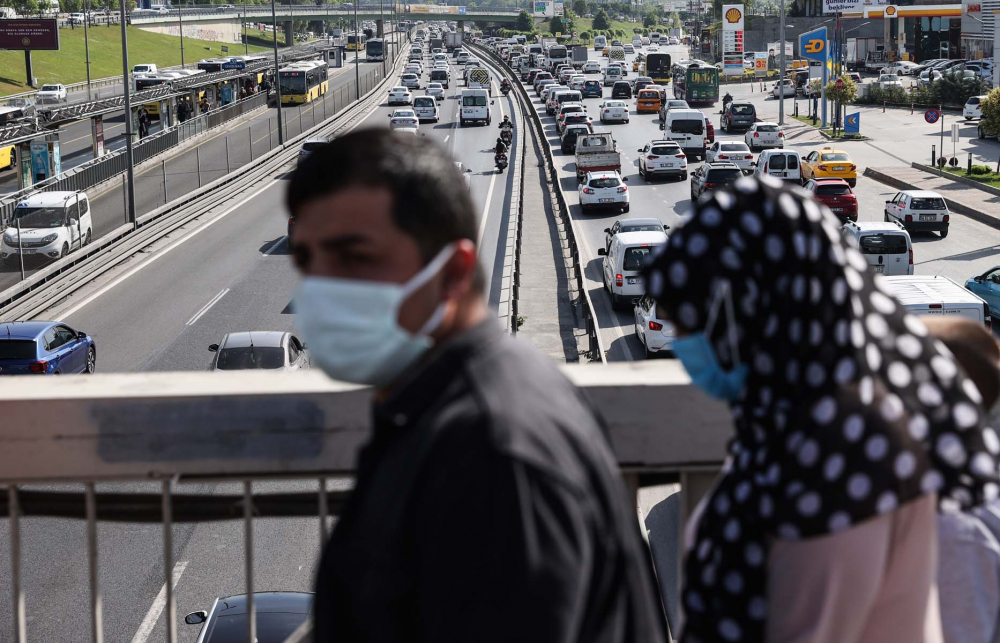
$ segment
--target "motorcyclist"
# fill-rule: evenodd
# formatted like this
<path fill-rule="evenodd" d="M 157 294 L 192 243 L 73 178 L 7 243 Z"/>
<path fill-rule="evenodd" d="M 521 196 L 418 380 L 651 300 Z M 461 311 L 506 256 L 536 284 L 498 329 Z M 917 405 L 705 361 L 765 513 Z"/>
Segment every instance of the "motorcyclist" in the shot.
<path fill-rule="evenodd" d="M 503 119 L 499 125 L 498 128 L 503 131 L 512 131 L 513 127 L 513 123 L 510 119 L 508 115 L 504 115 Z"/>
<path fill-rule="evenodd" d="M 505 93 L 509 92 L 511 90 L 511 86 L 508 80 L 506 78 L 501 82 L 500 89 L 501 91 Z"/>
<path fill-rule="evenodd" d="M 723 108 L 723 112 L 725 112 L 729 104 L 733 102 L 733 97 L 727 92 L 722 101 Z"/>
<path fill-rule="evenodd" d="M 496 139 L 495 152 L 495 158 L 499 158 L 500 154 L 505 154 L 508 148 L 506 144 L 501 138 Z"/>

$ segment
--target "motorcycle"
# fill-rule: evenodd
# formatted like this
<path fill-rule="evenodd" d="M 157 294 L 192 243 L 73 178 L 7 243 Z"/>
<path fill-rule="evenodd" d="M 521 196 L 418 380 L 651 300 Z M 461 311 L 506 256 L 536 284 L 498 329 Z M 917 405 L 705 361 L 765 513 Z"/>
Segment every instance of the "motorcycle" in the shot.
<path fill-rule="evenodd" d="M 511 130 L 502 130 L 500 134 L 501 139 L 505 145 L 510 146 L 512 138 L 512 134 Z"/>
<path fill-rule="evenodd" d="M 508 164 L 507 155 L 504 153 L 500 153 L 495 156 L 495 162 L 498 172 L 498 173 L 502 173 Z"/>
<path fill-rule="evenodd" d="M 508 85 L 504 85 L 501 87 L 501 91 L 504 97 L 507 97 L 511 90 L 511 87 Z"/>

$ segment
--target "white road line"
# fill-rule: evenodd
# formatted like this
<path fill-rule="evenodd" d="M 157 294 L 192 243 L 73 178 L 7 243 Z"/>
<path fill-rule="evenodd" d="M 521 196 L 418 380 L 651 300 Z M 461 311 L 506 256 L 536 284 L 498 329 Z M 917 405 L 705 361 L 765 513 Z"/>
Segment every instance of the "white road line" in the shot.
<path fill-rule="evenodd" d="M 193 325 L 199 319 L 216 303 L 229 292 L 228 288 L 224 289 L 213 298 L 190 319 L 186 324 L 188 326 Z"/>
<path fill-rule="evenodd" d="M 491 177 L 490 183 L 481 219 L 477 242 L 477 247 L 481 247 L 486 225 L 493 192 L 498 173 L 494 172 Z M 501 121 L 505 114 L 503 106 L 503 100 L 499 105 L 501 116 Z M 493 84 L 491 79 L 491 89 Z"/>
<path fill-rule="evenodd" d="M 147 640 L 166 605 L 166 584 L 164 583 L 152 604 L 134 636 L 131 643 L 145 643 Z M 172 586 L 175 590 L 178 583 L 188 563 L 187 561 L 180 561 L 175 564 L 172 574 Z"/>
<path fill-rule="evenodd" d="M 263 256 L 269 256 L 280 246 L 281 242 L 287 239 L 287 235 L 285 235 L 275 241 L 263 254 Z"/>
<path fill-rule="evenodd" d="M 448 136 L 447 134 L 443 141 L 445 143 L 447 143 L 450 138 L 450 133 Z"/>

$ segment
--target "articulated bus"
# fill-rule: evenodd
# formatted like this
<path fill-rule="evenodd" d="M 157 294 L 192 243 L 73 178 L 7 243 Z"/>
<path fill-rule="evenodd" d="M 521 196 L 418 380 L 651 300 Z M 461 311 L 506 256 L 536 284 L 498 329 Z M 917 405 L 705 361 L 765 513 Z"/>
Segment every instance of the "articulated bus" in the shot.
<path fill-rule="evenodd" d="M 282 104 L 299 104 L 312 102 L 328 91 L 328 63 L 318 60 L 295 62 L 279 69 L 279 81 L 282 97 Z"/>
<path fill-rule="evenodd" d="M 368 62 L 377 62 L 385 60 L 385 55 L 384 40 L 379 38 L 368 39 L 365 46 L 366 48 L 366 58 Z"/>
<path fill-rule="evenodd" d="M 181 79 L 196 75 L 204 74 L 205 72 L 201 70 L 171 70 L 169 71 L 163 71 L 156 75 L 135 75 L 133 84 L 134 86 L 134 91 L 139 92 L 153 88 L 165 84 L 172 84 L 172 81 Z M 144 104 L 143 106 L 151 119 L 160 119 L 160 104 L 158 101 Z"/>
<path fill-rule="evenodd" d="M 686 100 L 690 105 L 697 104 L 715 104 L 719 98 L 719 70 L 715 67 L 699 61 L 685 61 L 674 66 L 674 76 L 673 81 L 675 98 Z"/>
<path fill-rule="evenodd" d="M 671 55 L 664 53 L 651 53 L 647 55 L 642 67 L 641 75 L 650 77 L 656 85 L 666 86 L 671 80 L 672 74 Z"/>
<path fill-rule="evenodd" d="M 366 36 L 362 33 L 358 34 L 348 34 L 347 41 L 346 50 L 352 51 L 365 49 Z"/>

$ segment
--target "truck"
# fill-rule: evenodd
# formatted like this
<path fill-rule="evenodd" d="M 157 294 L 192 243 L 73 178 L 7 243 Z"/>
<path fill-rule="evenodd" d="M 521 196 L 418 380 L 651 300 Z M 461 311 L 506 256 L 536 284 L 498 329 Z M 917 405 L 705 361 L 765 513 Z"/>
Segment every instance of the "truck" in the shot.
<path fill-rule="evenodd" d="M 869 51 L 866 56 L 864 67 L 867 72 L 881 72 L 881 70 L 893 61 L 891 52 L 879 51 Z"/>
<path fill-rule="evenodd" d="M 621 172 L 621 161 L 620 154 L 617 149 L 616 142 L 611 132 L 603 131 L 587 135 L 580 135 L 577 140 L 575 157 L 576 173 L 578 181 L 583 181 L 587 172 L 616 171 Z"/>
<path fill-rule="evenodd" d="M 848 38 L 846 43 L 845 60 L 845 65 L 849 71 L 860 71 L 865 69 L 865 65 L 868 53 L 876 51 L 877 45 L 877 38 Z"/>
<path fill-rule="evenodd" d="M 156 64 L 146 63 L 133 65 L 132 74 L 141 74 L 156 75 L 158 72 L 158 68 Z"/>
<path fill-rule="evenodd" d="M 587 46 L 574 46 L 572 50 L 572 56 L 571 63 L 575 68 L 580 69 L 587 62 L 589 53 Z"/>
<path fill-rule="evenodd" d="M 430 46 L 431 50 L 436 49 L 444 49 L 444 40 L 441 38 L 432 38 L 430 41 Z"/>
<path fill-rule="evenodd" d="M 462 33 L 458 32 L 449 32 L 445 34 L 445 48 L 448 52 L 452 52 L 456 49 L 462 47 Z"/>

